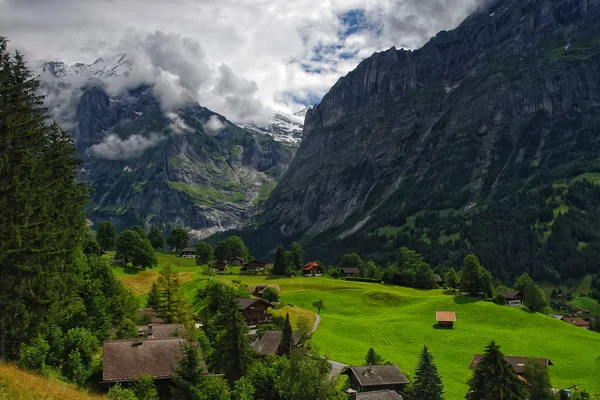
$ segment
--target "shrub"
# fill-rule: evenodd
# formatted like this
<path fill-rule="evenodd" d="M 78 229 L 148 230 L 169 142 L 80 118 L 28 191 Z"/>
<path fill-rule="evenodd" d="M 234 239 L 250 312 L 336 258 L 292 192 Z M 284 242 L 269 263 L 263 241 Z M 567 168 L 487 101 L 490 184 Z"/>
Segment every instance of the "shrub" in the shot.
<path fill-rule="evenodd" d="M 276 289 L 272 287 L 269 286 L 264 289 L 262 297 L 265 300 L 271 302 L 277 302 L 279 299 L 279 295 Z"/>
<path fill-rule="evenodd" d="M 137 397 L 135 393 L 132 389 L 124 388 L 120 384 L 116 384 L 109 389 L 108 394 L 108 398 L 111 400 L 137 400 Z"/>
<path fill-rule="evenodd" d="M 39 336 L 33 340 L 30 344 L 21 348 L 20 354 L 19 365 L 24 368 L 34 371 L 42 372 L 46 366 L 46 359 L 50 349 L 49 343 L 41 337 Z"/>

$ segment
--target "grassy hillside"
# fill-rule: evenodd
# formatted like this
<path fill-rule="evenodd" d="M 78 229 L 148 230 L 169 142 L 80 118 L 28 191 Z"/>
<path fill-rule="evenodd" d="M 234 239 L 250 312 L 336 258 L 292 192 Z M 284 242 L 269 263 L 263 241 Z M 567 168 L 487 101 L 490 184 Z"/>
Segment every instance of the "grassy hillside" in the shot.
<path fill-rule="evenodd" d="M 43 377 L 20 369 L 10 364 L 0 363 L 0 400 L 97 400 L 106 399 L 106 396 L 94 395 L 74 389 L 66 384 L 61 382 L 51 381 Z"/>

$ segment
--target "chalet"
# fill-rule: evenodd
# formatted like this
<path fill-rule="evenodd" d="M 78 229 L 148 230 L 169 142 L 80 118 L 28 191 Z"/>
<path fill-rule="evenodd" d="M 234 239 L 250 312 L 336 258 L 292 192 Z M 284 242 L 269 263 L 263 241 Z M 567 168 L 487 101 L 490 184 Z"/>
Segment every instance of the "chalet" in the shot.
<path fill-rule="evenodd" d="M 407 398 L 402 396 L 396 392 L 391 390 L 380 390 L 368 392 L 364 392 L 360 393 L 352 389 L 348 389 L 346 392 L 348 395 L 350 400 L 402 400 Z"/>
<path fill-rule="evenodd" d="M 146 337 L 148 339 L 166 339 L 176 337 L 184 337 L 186 333 L 186 330 L 183 324 L 148 324 L 138 326 L 138 336 L 142 337 Z"/>
<path fill-rule="evenodd" d="M 235 257 L 232 261 L 231 259 L 230 265 L 235 266 L 242 266 L 244 263 L 244 259 L 243 259 L 239 257 Z"/>
<path fill-rule="evenodd" d="M 263 262 L 258 260 L 254 260 L 244 264 L 242 268 L 241 269 L 242 271 L 251 272 L 261 272 L 265 270 L 265 268 L 266 264 Z"/>
<path fill-rule="evenodd" d="M 276 354 L 281 355 L 282 331 L 268 331 L 264 333 L 262 338 L 253 344 L 253 348 L 256 353 L 260 356 L 266 356 L 270 354 Z M 296 331 L 295 333 L 294 331 L 293 336 L 292 346 L 297 346 L 300 338 Z"/>
<path fill-rule="evenodd" d="M 213 270 L 216 272 L 225 272 L 226 270 L 226 262 L 222 261 L 216 261 L 213 266 Z"/>
<path fill-rule="evenodd" d="M 456 316 L 455 312 L 436 312 L 436 320 L 439 328 L 446 328 L 453 329 L 454 322 L 456 322 Z"/>
<path fill-rule="evenodd" d="M 177 367 L 179 359 L 183 357 L 181 346 L 188 342 L 181 338 L 167 338 L 169 339 L 125 340 L 108 341 L 104 343 L 103 354 L 103 379 L 101 383 L 109 385 L 118 383 L 135 381 L 145 374 L 154 378 L 160 400 L 169 398 L 169 386 L 171 379 L 172 371 Z M 201 366 L 204 370 L 204 361 Z"/>
<path fill-rule="evenodd" d="M 513 368 L 516 374 L 520 375 L 524 375 L 524 368 L 526 361 L 529 357 L 517 356 L 505 356 L 504 358 Z M 476 369 L 480 360 L 483 356 L 483 354 L 474 354 L 473 358 L 469 367 L 471 369 Z M 530 358 L 533 360 L 537 360 L 541 365 L 549 366 L 553 365 L 550 359 L 544 358 Z"/>
<path fill-rule="evenodd" d="M 403 392 L 406 386 L 409 382 L 402 372 L 395 365 L 370 366 L 351 367 L 344 372 L 350 377 L 350 384 L 351 388 L 359 393 L 390 390 L 400 394 L 401 396 L 406 397 Z"/>
<path fill-rule="evenodd" d="M 589 330 L 590 328 L 590 323 L 582 318 L 580 317 L 564 317 L 563 320 L 574 326 L 580 327 Z"/>
<path fill-rule="evenodd" d="M 310 262 L 306 264 L 302 270 L 304 276 L 321 276 L 324 272 L 322 267 L 320 266 L 315 262 Z"/>
<path fill-rule="evenodd" d="M 342 268 L 341 271 L 341 275 L 345 277 L 351 276 L 352 277 L 359 277 L 360 275 L 360 269 L 355 267 L 349 267 L 347 268 Z"/>
<path fill-rule="evenodd" d="M 434 280 L 435 284 L 438 284 L 439 285 L 443 283 L 443 281 L 440 275 L 439 274 L 435 274 L 434 276 Z"/>
<path fill-rule="evenodd" d="M 266 312 L 269 307 L 272 307 L 270 303 L 261 299 L 251 298 L 239 298 L 238 301 L 238 307 L 248 325 L 257 325 L 257 324 L 269 322 L 273 318 Z"/>
<path fill-rule="evenodd" d="M 183 258 L 196 258 L 196 248 L 191 247 L 189 248 L 185 248 L 180 251 L 180 257 Z"/>
<path fill-rule="evenodd" d="M 264 291 L 267 287 L 271 287 L 273 288 L 279 293 L 281 292 L 280 287 L 278 284 L 260 284 L 253 287 L 249 287 L 249 289 L 254 296 L 258 297 L 262 297 Z"/>
<path fill-rule="evenodd" d="M 512 306 L 510 307 L 521 306 L 523 303 L 523 296 L 521 292 L 519 291 L 509 291 L 504 293 L 505 303 L 505 305 Z"/>

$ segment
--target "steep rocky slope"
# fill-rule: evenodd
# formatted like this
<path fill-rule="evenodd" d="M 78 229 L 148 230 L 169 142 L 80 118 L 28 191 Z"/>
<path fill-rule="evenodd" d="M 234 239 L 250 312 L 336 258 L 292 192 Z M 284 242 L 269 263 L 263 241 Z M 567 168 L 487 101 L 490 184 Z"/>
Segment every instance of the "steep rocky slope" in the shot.
<path fill-rule="evenodd" d="M 313 256 L 326 258 L 337 240 L 357 235 L 365 236 L 421 210 L 463 209 L 518 193 L 525 185 L 547 183 L 553 179 L 552 173 L 568 162 L 596 160 L 600 154 L 600 0 L 501 0 L 483 5 L 454 30 L 440 32 L 420 49 L 413 51 L 391 49 L 373 55 L 336 83 L 320 103 L 307 112 L 302 143 L 292 164 L 267 202 L 261 221 L 264 231 L 276 231 L 290 240 L 298 237 L 313 245 L 327 241 L 332 245 L 323 247 Z M 272 251 L 263 241 L 257 248 L 262 252 Z"/>

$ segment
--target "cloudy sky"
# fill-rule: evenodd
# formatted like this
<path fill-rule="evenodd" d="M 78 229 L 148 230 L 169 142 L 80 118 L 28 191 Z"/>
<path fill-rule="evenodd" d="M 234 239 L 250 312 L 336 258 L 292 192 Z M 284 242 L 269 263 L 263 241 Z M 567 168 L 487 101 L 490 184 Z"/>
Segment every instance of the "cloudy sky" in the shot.
<path fill-rule="evenodd" d="M 12 47 L 25 52 L 32 68 L 39 68 L 47 60 L 90 63 L 99 58 L 124 52 L 142 54 L 146 63 L 159 73 L 154 74 L 165 86 L 175 82 L 178 87 L 192 92 L 192 96 L 219 112 L 234 113 L 237 121 L 252 120 L 254 115 L 270 109 L 292 112 L 318 101 L 338 79 L 375 51 L 381 51 L 391 47 L 418 48 L 438 31 L 455 27 L 477 6 L 477 0 L 0 0 L 0 35 L 9 37 Z"/>

